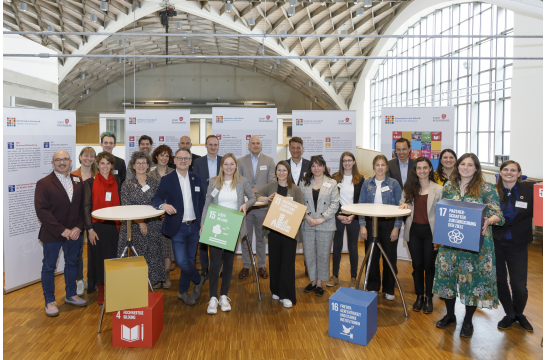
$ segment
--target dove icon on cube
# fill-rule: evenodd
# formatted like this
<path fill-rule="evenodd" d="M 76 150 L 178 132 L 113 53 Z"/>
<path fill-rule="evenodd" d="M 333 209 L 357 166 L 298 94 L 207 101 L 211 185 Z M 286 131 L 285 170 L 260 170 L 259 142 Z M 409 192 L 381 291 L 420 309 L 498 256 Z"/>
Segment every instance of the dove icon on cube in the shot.
<path fill-rule="evenodd" d="M 343 333 L 340 334 L 348 336 L 352 339 L 353 339 L 353 334 L 350 333 L 350 332 L 354 327 L 355 326 L 347 327 L 342 324 L 341 324 L 343 328 Z"/>

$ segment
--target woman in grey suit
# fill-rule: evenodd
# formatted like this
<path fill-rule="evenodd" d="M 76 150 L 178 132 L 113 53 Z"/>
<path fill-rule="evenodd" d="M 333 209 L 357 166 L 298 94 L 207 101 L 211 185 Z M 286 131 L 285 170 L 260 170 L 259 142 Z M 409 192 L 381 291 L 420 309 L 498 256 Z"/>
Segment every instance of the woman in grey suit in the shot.
<path fill-rule="evenodd" d="M 323 296 L 324 292 L 321 281 L 328 281 L 330 273 L 330 255 L 333 238 L 336 229 L 335 216 L 339 206 L 340 197 L 336 181 L 331 178 L 323 157 L 318 155 L 311 158 L 309 166 L 301 184 L 304 203 L 307 207 L 307 212 L 303 226 L 303 239 L 305 260 L 311 282 L 303 291 L 308 292 L 315 291 L 316 296 Z"/>
<path fill-rule="evenodd" d="M 236 157 L 232 153 L 228 153 L 221 158 L 219 175 L 211 179 L 208 188 L 201 223 L 201 232 L 209 205 L 212 203 L 243 212 L 245 217 L 248 209 L 255 203 L 256 199 L 251 187 L 247 180 L 238 173 Z M 227 296 L 230 286 L 235 252 L 233 252 L 212 246 L 209 246 L 210 265 L 209 276 L 209 283 L 210 299 L 207 314 L 217 314 L 217 305 L 221 305 L 221 310 L 225 312 L 231 310 L 230 304 L 230 300 Z M 239 240 L 247 235 L 246 219 L 244 220 L 239 233 Z M 219 301 L 217 295 L 220 269 L 223 263 L 223 271 L 221 288 Z M 248 197 L 248 201 L 244 202 L 244 196 Z"/>
<path fill-rule="evenodd" d="M 400 201 L 400 209 L 411 209 L 411 215 L 406 219 L 404 235 L 404 240 L 408 242 L 408 246 L 412 261 L 415 290 L 417 296 L 416 301 L 413 305 L 413 310 L 418 312 L 422 310 L 426 314 L 433 312 L 432 291 L 435 269 L 435 262 L 439 245 L 433 245 L 433 234 L 436 204 L 442 197 L 443 187 L 435 182 L 433 168 L 430 160 L 425 157 L 419 157 L 415 162 L 415 166 L 409 172 Z"/>

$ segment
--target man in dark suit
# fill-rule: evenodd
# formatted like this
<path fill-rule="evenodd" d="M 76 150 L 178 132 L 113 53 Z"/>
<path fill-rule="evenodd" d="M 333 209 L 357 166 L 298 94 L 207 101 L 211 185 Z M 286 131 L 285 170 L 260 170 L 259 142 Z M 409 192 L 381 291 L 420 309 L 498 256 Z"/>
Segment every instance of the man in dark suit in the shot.
<path fill-rule="evenodd" d="M 191 138 L 188 136 L 182 136 L 180 139 L 179 144 L 178 144 L 180 149 L 182 148 L 186 148 L 190 150 L 191 150 L 192 145 Z M 196 154 L 191 154 L 192 159 L 192 163 L 189 168 L 189 171 L 193 171 L 193 168 L 195 160 L 202 157 Z"/>
<path fill-rule="evenodd" d="M 162 227 L 162 233 L 172 238 L 172 244 L 176 262 L 181 271 L 178 298 L 188 305 L 194 305 L 201 294 L 201 289 L 205 279 L 199 274 L 194 265 L 194 259 L 199 239 L 200 225 L 205 199 L 205 195 L 200 176 L 188 170 L 191 163 L 191 153 L 189 149 L 183 148 L 176 151 L 174 158 L 176 170 L 163 177 L 152 201 L 153 208 L 164 209 L 166 213 Z M 191 297 L 188 293 L 191 280 L 195 284 Z"/>
<path fill-rule="evenodd" d="M 101 141 L 101 146 L 103 150 L 111 154 L 116 145 L 116 135 L 112 132 L 106 131 L 108 132 L 104 132 L 100 135 Z M 114 155 L 115 161 L 113 174 L 118 176 L 120 179 L 120 185 L 125 181 L 127 172 L 126 171 L 126 165 L 124 160 Z"/>
<path fill-rule="evenodd" d="M 86 306 L 87 302 L 77 296 L 76 278 L 77 274 L 77 265 L 81 244 L 80 233 L 84 225 L 83 202 L 83 182 L 80 177 L 68 173 L 72 162 L 69 155 L 66 151 L 60 150 L 53 155 L 52 163 L 54 170 L 51 174 L 39 180 L 36 185 L 35 192 L 35 211 L 41 225 L 38 237 L 42 243 L 44 256 L 42 268 L 42 284 L 45 300 L 45 309 L 46 315 L 51 317 L 59 315 L 55 297 L 54 273 L 56 269 L 60 250 L 63 249 L 65 264 L 64 273 L 66 288 L 65 303 L 77 306 Z"/>
<path fill-rule="evenodd" d="M 299 137 L 294 137 L 289 140 L 289 149 L 291 157 L 288 161 L 290 165 L 292 180 L 298 187 L 300 182 L 307 170 L 309 164 L 309 160 L 302 158 L 302 156 L 304 149 L 303 144 L 303 140 Z"/>
<path fill-rule="evenodd" d="M 402 189 L 410 171 L 414 166 L 414 160 L 410 158 L 410 154 L 411 146 L 410 141 L 404 138 L 399 138 L 395 143 L 395 151 L 397 158 L 388 161 L 388 170 L 386 175 L 396 180 L 399 184 Z"/>
<path fill-rule="evenodd" d="M 205 146 L 207 150 L 207 155 L 196 159 L 193 164 L 193 172 L 199 175 L 202 181 L 203 187 L 202 192 L 206 194 L 210 179 L 218 175 L 220 169 L 220 165 L 222 157 L 217 155 L 219 148 L 219 143 L 218 138 L 214 135 L 209 135 L 206 140 Z M 208 244 L 199 244 L 199 255 L 201 267 L 202 268 L 201 275 L 206 279 L 208 279 L 208 270 L 209 266 L 208 251 Z"/>
<path fill-rule="evenodd" d="M 138 145 L 139 151 L 144 152 L 147 156 L 151 156 L 151 152 L 153 147 L 153 140 L 150 136 L 146 135 L 143 135 L 139 137 L 138 141 Z M 126 179 L 131 179 L 135 177 L 135 173 L 129 169 L 127 169 L 126 175 Z M 151 170 L 148 166 L 147 174 Z"/>

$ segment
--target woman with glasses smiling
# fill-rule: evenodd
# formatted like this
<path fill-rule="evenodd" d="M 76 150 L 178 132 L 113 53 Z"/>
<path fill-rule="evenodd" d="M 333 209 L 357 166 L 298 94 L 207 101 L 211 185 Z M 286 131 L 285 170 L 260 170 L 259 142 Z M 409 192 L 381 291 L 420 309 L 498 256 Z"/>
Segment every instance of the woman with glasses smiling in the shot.
<path fill-rule="evenodd" d="M 131 231 L 131 242 L 138 255 L 144 257 L 148 266 L 148 276 L 150 281 L 154 288 L 160 288 L 165 279 L 165 274 L 163 254 L 163 237 L 161 231 L 161 220 L 157 217 L 146 219 L 133 221 Z M 147 174 L 151 161 L 150 157 L 143 152 L 133 152 L 128 168 L 135 176 L 126 179 L 121 188 L 120 197 L 121 205 L 152 205 L 152 199 L 159 185 L 159 181 Z M 122 257 L 124 249 L 127 245 L 127 221 L 122 221 L 119 236 L 118 251 L 118 257 Z"/>

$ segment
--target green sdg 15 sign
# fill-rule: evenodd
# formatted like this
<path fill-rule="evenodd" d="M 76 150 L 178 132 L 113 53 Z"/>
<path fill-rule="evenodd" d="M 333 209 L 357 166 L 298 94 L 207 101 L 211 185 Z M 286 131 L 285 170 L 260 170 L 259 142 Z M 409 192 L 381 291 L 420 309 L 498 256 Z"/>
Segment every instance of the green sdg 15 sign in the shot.
<path fill-rule="evenodd" d="M 238 240 L 238 237 L 244 216 L 242 212 L 234 210 L 215 204 L 210 204 L 206 214 L 206 216 L 199 242 L 231 251 L 234 251 Z"/>

